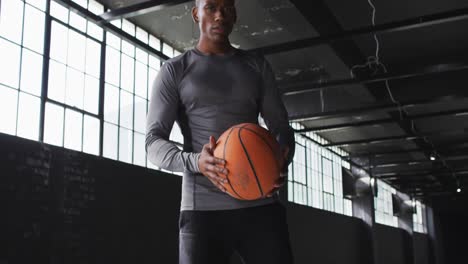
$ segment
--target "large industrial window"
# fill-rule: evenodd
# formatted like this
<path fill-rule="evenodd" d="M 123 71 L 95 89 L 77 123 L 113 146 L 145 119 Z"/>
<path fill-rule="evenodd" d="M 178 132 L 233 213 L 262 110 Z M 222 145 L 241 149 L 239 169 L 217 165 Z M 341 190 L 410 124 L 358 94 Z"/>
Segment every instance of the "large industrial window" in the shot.
<path fill-rule="evenodd" d="M 325 149 L 318 144 L 325 144 L 326 140 L 313 133 L 295 134 L 296 144 L 296 150 L 293 162 L 290 164 L 288 182 L 288 200 L 292 202 L 346 215 L 352 216 L 352 204 L 351 200 L 343 198 L 342 183 L 342 166 L 349 169 L 349 164 L 340 158 L 347 153 L 337 148 Z M 291 123 L 293 129 L 302 129 L 303 127 L 297 123 Z"/>
<path fill-rule="evenodd" d="M 42 80 L 44 53 L 45 7 L 45 1 L 30 0 L 25 2 L 18 0 L 2 1 L 0 15 L 0 112 L 0 132 L 35 140 L 39 139 Z"/>
<path fill-rule="evenodd" d="M 71 11 L 59 1 L 37 0 L 9 0 L 2 2 L 0 17 L 0 88 L 0 132 L 35 140 L 40 140 L 46 143 L 96 155 L 101 153 L 105 157 L 141 166 L 156 168 L 147 161 L 145 150 L 145 126 L 151 83 L 155 79 L 162 61 L 145 49 L 141 48 L 113 33 L 104 31 L 101 27 L 86 18 L 84 12 L 89 12 L 98 15 L 106 11 L 103 5 L 93 0 L 72 0 L 86 11 Z M 128 21 L 124 19 L 110 22 L 116 27 L 152 48 L 162 52 L 169 57 L 178 56 L 180 52 Z M 176 125 L 171 135 L 171 140 L 182 143 L 180 131 Z"/>
<path fill-rule="evenodd" d="M 377 180 L 377 184 L 378 190 L 377 195 L 374 199 L 375 215 L 375 221 L 378 223 L 395 227 L 398 227 L 398 217 L 393 215 L 392 194 L 396 194 L 396 189 L 392 187 L 383 181 Z"/>
<path fill-rule="evenodd" d="M 427 233 L 426 222 L 426 208 L 424 204 L 419 201 L 416 200 L 414 204 L 416 210 L 415 211 L 413 215 L 413 230 L 416 232 L 423 233 Z"/>
<path fill-rule="evenodd" d="M 99 101 L 100 65 L 101 48 L 103 39 L 103 30 L 96 25 L 77 14 L 52 1 L 50 5 L 51 23 L 49 73 L 48 78 L 48 86 L 46 98 L 44 132 L 44 142 L 95 155 L 99 155 L 100 137 Z M 97 13 L 103 13 L 104 7 L 94 1 L 88 6 L 85 0 L 86 7 Z"/>

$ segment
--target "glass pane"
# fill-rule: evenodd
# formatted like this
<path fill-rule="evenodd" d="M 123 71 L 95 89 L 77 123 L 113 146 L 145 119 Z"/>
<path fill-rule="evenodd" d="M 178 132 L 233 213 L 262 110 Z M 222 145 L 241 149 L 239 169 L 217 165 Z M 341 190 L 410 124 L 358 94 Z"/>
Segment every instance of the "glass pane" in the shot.
<path fill-rule="evenodd" d="M 149 40 L 149 45 L 153 48 L 159 51 L 161 50 L 161 44 L 160 40 L 152 35 L 150 35 Z"/>
<path fill-rule="evenodd" d="M 141 62 L 145 64 L 145 66 L 148 62 L 148 53 L 138 48 L 136 48 L 136 59 Z"/>
<path fill-rule="evenodd" d="M 83 151 L 87 153 L 95 155 L 99 155 L 99 150 L 100 124 L 99 119 L 86 115 L 84 117 L 84 124 Z"/>
<path fill-rule="evenodd" d="M 126 128 L 131 129 L 133 128 L 133 97 L 131 94 L 121 90 L 120 97 L 120 126 L 122 126 Z"/>
<path fill-rule="evenodd" d="M 50 1 L 50 11 L 51 15 L 62 21 L 66 23 L 68 23 L 68 16 L 69 12 L 66 8 L 59 4 L 54 1 Z"/>
<path fill-rule="evenodd" d="M 127 20 L 125 19 L 123 19 L 122 22 L 122 30 L 123 30 L 129 34 L 133 36 L 135 36 L 135 25 Z"/>
<path fill-rule="evenodd" d="M 79 5 L 85 8 L 87 8 L 87 0 L 72 0 L 72 1 L 77 3 Z"/>
<path fill-rule="evenodd" d="M 118 20 L 112 20 L 111 23 L 113 25 L 117 27 L 117 28 L 121 28 L 122 26 L 122 24 L 121 19 L 116 19 Z"/>
<path fill-rule="evenodd" d="M 64 146 L 67 148 L 79 151 L 81 151 L 82 147 L 82 129 L 83 115 L 80 113 L 66 108 L 65 115 L 65 142 Z"/>
<path fill-rule="evenodd" d="M 56 60 L 65 64 L 67 62 L 68 32 L 68 28 L 58 23 L 53 21 L 52 24 L 51 34 L 51 38 L 50 57 Z"/>
<path fill-rule="evenodd" d="M 145 133 L 146 117 L 146 109 L 147 101 L 143 99 L 136 96 L 135 97 L 135 130 L 142 133 Z"/>
<path fill-rule="evenodd" d="M 54 60 L 49 60 L 49 70 L 48 93 L 48 98 L 64 103 L 65 98 L 66 76 L 66 66 L 60 63 L 55 62 Z"/>
<path fill-rule="evenodd" d="M 98 114 L 99 100 L 99 80 L 91 76 L 87 75 L 85 77 L 84 102 L 84 110 L 97 115 Z"/>
<path fill-rule="evenodd" d="M 66 100 L 66 104 L 77 107 L 81 109 L 83 109 L 83 98 L 84 78 L 84 74 L 78 71 L 71 68 L 67 68 L 67 75 Z"/>
<path fill-rule="evenodd" d="M 58 146 L 63 146 L 64 118 L 64 108 L 50 103 L 46 103 L 45 116 L 44 138 L 44 142 L 50 144 Z"/>
<path fill-rule="evenodd" d="M 130 57 L 134 57 L 135 55 L 135 46 L 130 43 L 124 40 L 122 40 L 122 52 L 130 56 Z"/>
<path fill-rule="evenodd" d="M 105 90 L 104 111 L 104 119 L 109 122 L 116 124 L 118 123 L 119 103 L 119 89 L 111 85 L 107 84 L 105 86 Z"/>
<path fill-rule="evenodd" d="M 147 165 L 144 163 L 146 162 L 145 145 L 145 136 L 144 134 L 136 133 L 134 135 L 134 159 L 133 163 L 137 165 L 143 166 Z"/>
<path fill-rule="evenodd" d="M 122 53 L 121 83 L 121 87 L 126 90 L 130 92 L 133 92 L 134 77 L 134 59 L 131 58 L 123 54 Z"/>
<path fill-rule="evenodd" d="M 86 32 L 86 19 L 79 15 L 74 12 L 70 12 L 69 20 L 69 24 L 73 27 L 83 32 Z"/>
<path fill-rule="evenodd" d="M 161 69 L 160 68 L 160 60 L 157 58 L 151 55 L 149 57 L 149 66 L 154 69 L 157 70 Z"/>
<path fill-rule="evenodd" d="M 23 49 L 22 58 L 21 84 L 20 86 L 22 91 L 26 91 L 32 94 L 39 96 L 41 95 L 42 77 L 42 65 L 43 61 L 42 56 L 34 52 L 30 51 L 26 49 Z"/>
<path fill-rule="evenodd" d="M 105 66 L 106 73 L 105 77 L 106 81 L 107 82 L 116 86 L 120 85 L 119 79 L 120 81 L 120 52 L 114 49 L 107 46 L 106 53 L 106 68 Z"/>
<path fill-rule="evenodd" d="M 148 81 L 148 98 L 151 98 L 152 92 L 153 84 L 157 76 L 158 72 L 159 71 L 156 71 L 151 68 L 149 68 Z"/>
<path fill-rule="evenodd" d="M 46 5 L 46 0 L 27 0 L 26 2 L 38 8 L 43 11 L 45 11 Z"/>
<path fill-rule="evenodd" d="M 39 53 L 43 54 L 44 31 L 45 25 L 45 17 L 44 13 L 33 7 L 26 5 L 25 14 L 24 20 L 23 45 Z"/>
<path fill-rule="evenodd" d="M 9 134 L 14 135 L 16 134 L 16 126 L 17 112 L 18 94 L 17 90 L 16 90 L 0 85 L 0 112 L 2 113 L 0 116 L 0 132 Z"/>
<path fill-rule="evenodd" d="M 132 144 L 132 133 L 131 131 L 124 128 L 120 128 L 119 139 L 119 160 L 124 162 L 131 163 L 132 161 L 132 149 L 133 151 Z"/>
<path fill-rule="evenodd" d="M 29 95 L 24 93 L 20 93 L 19 104 L 18 116 L 18 120 L 17 135 L 26 138 L 34 140 L 38 140 L 39 132 L 39 123 L 40 103 L 40 99 L 34 96 Z"/>
<path fill-rule="evenodd" d="M 148 44 L 148 33 L 144 30 L 139 27 L 137 27 L 136 35 L 137 39 L 138 39 L 146 44 Z"/>
<path fill-rule="evenodd" d="M 101 41 L 103 40 L 103 32 L 102 28 L 93 23 L 89 21 L 87 21 L 88 28 L 87 29 L 87 33 L 91 36 Z"/>
<path fill-rule="evenodd" d="M 120 50 L 121 39 L 115 35 L 109 32 L 107 32 L 106 39 L 106 43 L 112 47 L 118 50 Z"/>
<path fill-rule="evenodd" d="M 102 4 L 99 3 L 94 0 L 89 0 L 89 3 L 88 10 L 97 15 L 99 15 L 103 13 L 104 12 L 104 8 Z"/>
<path fill-rule="evenodd" d="M 74 31 L 70 30 L 69 32 L 68 53 L 68 66 L 74 67 L 76 69 L 84 73 L 85 65 L 86 38 L 82 35 Z"/>
<path fill-rule="evenodd" d="M 1 72 L 0 77 L 0 83 L 4 84 L 11 87 L 18 88 L 19 83 L 20 61 L 20 46 L 14 44 L 10 42 L 0 39 L 0 68 Z"/>
<path fill-rule="evenodd" d="M 174 57 L 173 56 L 173 48 L 166 43 L 163 43 L 163 51 L 162 49 L 163 54 L 164 54 L 170 58 Z"/>
<path fill-rule="evenodd" d="M 117 158 L 118 137 L 118 133 L 117 126 L 108 123 L 104 123 L 104 129 L 103 156 L 109 158 L 116 160 Z"/>
<path fill-rule="evenodd" d="M 21 44 L 21 39 L 23 16 L 23 9 L 24 5 L 21 1 L 17 0 L 11 0 L 7 1 L 3 1 L 1 4 L 0 13 L 0 36 L 4 37 L 16 43 Z"/>
<path fill-rule="evenodd" d="M 99 78 L 100 74 L 100 66 L 101 50 L 101 46 L 99 43 L 92 40 L 88 38 L 86 41 L 86 73 L 87 73 L 94 76 Z"/>
<path fill-rule="evenodd" d="M 147 84 L 148 79 L 147 76 L 148 70 L 147 66 L 139 62 L 136 62 L 135 73 L 135 93 L 140 96 L 144 98 L 147 98 L 147 92 L 148 82 Z"/>

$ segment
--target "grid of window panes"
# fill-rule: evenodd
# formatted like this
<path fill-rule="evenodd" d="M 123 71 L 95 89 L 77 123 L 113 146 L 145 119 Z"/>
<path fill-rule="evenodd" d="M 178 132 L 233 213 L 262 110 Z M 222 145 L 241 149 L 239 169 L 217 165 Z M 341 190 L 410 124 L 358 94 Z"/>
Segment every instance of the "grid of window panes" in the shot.
<path fill-rule="evenodd" d="M 423 233 L 427 233 L 426 224 L 426 220 L 425 222 L 426 216 L 426 209 L 424 204 L 419 201 L 416 200 L 415 203 L 415 212 L 413 215 L 413 230 L 416 232 Z"/>
<path fill-rule="evenodd" d="M 304 133 L 308 138 L 296 133 L 295 137 L 296 141 L 296 150 L 294 159 L 289 168 L 290 174 L 288 185 L 288 200 L 292 202 L 346 215 L 352 216 L 352 204 L 351 200 L 343 198 L 342 187 L 342 166 L 348 168 L 350 164 L 342 160 L 340 156 L 345 155 L 345 152 L 337 148 L 331 150 L 321 147 L 317 142 L 324 145 L 327 141 L 312 132 Z M 291 126 L 295 129 L 303 129 L 302 125 L 298 123 L 292 123 Z"/>
<path fill-rule="evenodd" d="M 10 0 L 2 2 L 0 20 L 0 88 L 0 132 L 39 141 L 42 95 L 45 100 L 43 142 L 93 154 L 99 156 L 100 138 L 100 122 L 104 122 L 103 156 L 142 166 L 157 168 L 146 161 L 145 144 L 145 125 L 151 82 L 157 75 L 161 61 L 146 51 L 111 33 L 104 33 L 103 29 L 76 12 L 71 11 L 57 2 L 46 0 Z M 153 48 L 162 52 L 169 57 L 180 55 L 178 51 L 126 20 L 116 20 L 111 23 Z M 103 5 L 94 0 L 72 0 L 97 16 L 105 11 Z M 105 73 L 104 121 L 99 118 L 99 101 L 101 77 Z M 51 24 L 50 37 L 50 47 L 45 47 L 46 10 L 49 3 Z M 171 140 L 182 143 L 182 136 L 176 125 L 171 135 Z M 43 79 L 43 65 L 48 65 L 47 90 L 42 87 Z M 105 69 L 102 73 L 101 60 L 103 47 L 105 51 Z M 44 52 L 50 50 L 49 58 L 44 58 Z"/>
<path fill-rule="evenodd" d="M 99 91 L 101 68 L 100 61 L 103 36 L 103 29 L 77 13 L 71 11 L 54 1 L 50 1 L 51 26 L 50 53 L 47 98 L 45 109 L 44 142 L 95 155 L 99 155 L 100 137 L 99 98 Z M 104 7 L 95 1 L 84 1 L 75 1 L 97 15 L 104 12 Z"/>
<path fill-rule="evenodd" d="M 40 114 L 44 49 L 45 15 L 46 5 L 45 1 L 30 0 L 26 1 L 18 0 L 10 0 L 1 2 L 0 17 L 0 111 L 0 132 L 35 140 L 39 140 Z"/>
<path fill-rule="evenodd" d="M 147 166 L 155 169 L 159 169 L 147 160 L 145 150 L 145 127 L 152 81 L 156 78 L 162 63 L 158 58 L 110 32 L 106 32 L 106 65 L 113 65 L 106 67 L 105 79 L 104 126 L 104 144 L 103 155 L 109 158 L 141 166 Z M 125 19 L 111 21 L 115 26 L 155 49 L 161 51 L 161 47 L 164 54 L 172 58 L 175 54 L 174 49 L 166 44 L 161 45 L 161 41 Z M 181 143 L 180 130 L 174 129 L 170 139 Z"/>
<path fill-rule="evenodd" d="M 396 194 L 396 189 L 395 189 L 383 181 L 377 180 L 377 186 L 378 190 L 377 193 L 377 197 L 374 197 L 375 215 L 375 221 L 378 223 L 387 225 L 395 227 L 398 227 L 398 217 L 393 215 L 392 194 Z"/>

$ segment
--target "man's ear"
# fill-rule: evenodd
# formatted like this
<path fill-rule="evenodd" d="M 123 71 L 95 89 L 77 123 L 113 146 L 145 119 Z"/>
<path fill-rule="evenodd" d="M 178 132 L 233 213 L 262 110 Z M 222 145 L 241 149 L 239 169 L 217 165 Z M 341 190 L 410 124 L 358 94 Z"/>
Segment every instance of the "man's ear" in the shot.
<path fill-rule="evenodd" d="M 199 20 L 198 15 L 198 7 L 193 7 L 192 10 L 192 18 L 195 24 L 196 22 L 198 25 Z"/>

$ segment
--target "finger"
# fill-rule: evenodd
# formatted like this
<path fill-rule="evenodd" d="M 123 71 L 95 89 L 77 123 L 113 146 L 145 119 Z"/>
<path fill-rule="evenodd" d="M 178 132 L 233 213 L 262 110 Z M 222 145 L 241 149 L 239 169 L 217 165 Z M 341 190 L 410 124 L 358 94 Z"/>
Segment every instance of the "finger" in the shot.
<path fill-rule="evenodd" d="M 227 179 L 219 176 L 214 172 L 208 171 L 207 170 L 206 174 L 208 177 L 214 181 L 215 181 L 219 183 L 227 183 Z"/>
<path fill-rule="evenodd" d="M 228 173 L 227 169 L 225 168 L 210 164 L 209 163 L 206 167 L 207 170 L 212 172 L 219 173 L 227 175 Z"/>
<path fill-rule="evenodd" d="M 224 187 L 222 183 L 221 183 L 215 179 L 208 177 L 211 182 L 219 189 L 224 192 L 226 192 L 227 191 L 225 187 Z"/>
<path fill-rule="evenodd" d="M 216 142 L 214 137 L 212 136 L 209 137 L 209 142 L 211 151 L 215 151 L 214 150 L 216 146 Z"/>
<path fill-rule="evenodd" d="M 211 164 L 214 164 L 224 166 L 226 162 L 226 161 L 222 159 L 214 157 L 214 156 L 210 155 L 207 159 L 207 162 Z"/>

